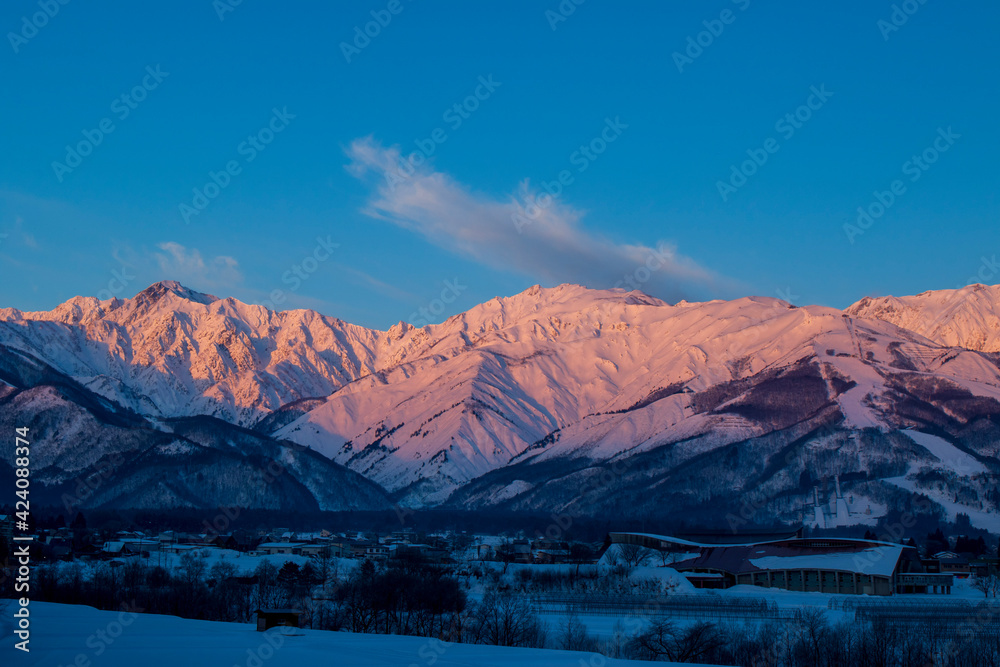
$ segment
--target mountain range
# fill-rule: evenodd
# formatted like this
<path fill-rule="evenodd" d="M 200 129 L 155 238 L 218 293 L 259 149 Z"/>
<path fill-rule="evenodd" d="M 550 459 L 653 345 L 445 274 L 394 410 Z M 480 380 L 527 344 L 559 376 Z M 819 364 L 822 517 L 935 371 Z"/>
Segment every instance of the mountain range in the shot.
<path fill-rule="evenodd" d="M 76 297 L 45 313 L 0 308 L 0 424 L 32 428 L 34 492 L 56 504 L 85 507 L 378 509 L 399 506 L 518 510 L 570 515 L 683 516 L 695 521 L 871 523 L 914 508 L 949 521 L 966 514 L 973 525 L 1000 532 L 1000 286 L 977 285 L 904 297 L 865 298 L 844 310 L 759 297 L 672 305 L 637 291 L 535 286 L 518 295 L 490 300 L 442 322 L 417 328 L 402 321 L 385 332 L 358 326 L 308 310 L 275 311 L 201 293 L 168 280 L 154 284 L 131 299 Z M 837 486 L 848 501 L 848 515 L 826 516 Z M 13 442 L 0 443 L 4 462 L 11 462 Z"/>

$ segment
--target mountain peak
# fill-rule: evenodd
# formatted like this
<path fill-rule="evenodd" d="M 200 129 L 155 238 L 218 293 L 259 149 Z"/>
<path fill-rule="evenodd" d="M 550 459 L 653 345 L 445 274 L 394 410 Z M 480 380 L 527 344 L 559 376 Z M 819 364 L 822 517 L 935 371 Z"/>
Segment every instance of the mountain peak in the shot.
<path fill-rule="evenodd" d="M 133 300 L 141 302 L 153 303 L 170 294 L 185 300 L 207 305 L 219 300 L 217 297 L 190 289 L 175 280 L 165 280 L 154 283 L 137 294 Z"/>
<path fill-rule="evenodd" d="M 867 440 L 866 430 L 928 425 L 953 433 L 974 432 L 983 461 L 996 455 L 994 418 L 1000 413 L 1000 371 L 991 357 L 967 350 L 1000 351 L 1000 290 L 972 287 L 912 297 L 873 297 L 859 301 L 857 321 L 845 320 L 839 310 L 817 306 L 792 307 L 780 298 L 759 296 L 670 305 L 636 290 L 587 288 L 578 285 L 536 286 L 417 329 L 401 321 L 385 332 L 347 324 L 309 310 L 274 312 L 228 298 L 221 300 L 164 280 L 123 301 L 77 296 L 50 313 L 0 312 L 0 352 L 18 362 L 0 366 L 20 389 L 64 374 L 78 382 L 85 412 L 97 396 L 145 418 L 164 429 L 184 438 L 177 423 L 204 414 L 303 446 L 385 487 L 400 504 L 498 506 L 533 510 L 578 498 L 581 477 L 551 476 L 551 470 L 568 466 L 588 476 L 618 461 L 664 461 L 653 488 L 642 463 L 608 489 L 607 507 L 654 508 L 665 496 L 687 513 L 711 496 L 738 503 L 733 473 L 758 475 L 768 461 L 785 460 L 768 480 L 790 521 L 799 510 L 783 500 L 801 495 L 800 474 L 814 459 L 785 459 L 782 445 L 815 431 L 809 445 L 846 474 L 877 467 L 899 482 L 899 461 L 913 461 L 915 476 L 930 459 L 958 450 L 939 448 L 922 455 L 897 440 L 882 456 L 888 436 Z M 89 465 L 124 440 L 119 430 L 75 431 L 79 409 L 71 407 L 43 449 L 53 458 L 49 468 L 61 472 L 65 445 L 94 449 L 97 455 L 78 465 Z M 208 486 L 240 477 L 227 465 L 187 459 L 170 445 L 170 465 L 204 468 Z M 986 481 L 970 495 L 969 516 L 995 522 L 979 505 Z M 336 487 L 313 468 L 295 466 L 301 482 Z M 128 503 L 136 484 L 130 477 L 118 496 Z M 949 489 L 940 492 L 950 508 L 960 504 Z M 833 437 L 838 430 L 852 431 L 851 438 Z M 249 439 L 225 444 L 238 449 Z"/>
<path fill-rule="evenodd" d="M 865 297 L 846 309 L 845 313 L 854 317 L 883 320 L 912 331 L 942 345 L 966 348 L 986 352 L 1000 352 L 1000 286 L 992 286 L 975 283 L 960 288 L 925 291 L 913 296 Z"/>
<path fill-rule="evenodd" d="M 630 305 L 667 305 L 663 301 L 638 290 L 628 290 L 621 288 L 609 288 L 605 289 L 591 288 L 573 283 L 563 283 L 552 287 L 544 287 L 537 284 L 512 297 L 501 298 L 501 301 L 519 300 L 527 298 L 550 303 L 561 302 L 576 302 L 580 300 L 618 300 Z"/>

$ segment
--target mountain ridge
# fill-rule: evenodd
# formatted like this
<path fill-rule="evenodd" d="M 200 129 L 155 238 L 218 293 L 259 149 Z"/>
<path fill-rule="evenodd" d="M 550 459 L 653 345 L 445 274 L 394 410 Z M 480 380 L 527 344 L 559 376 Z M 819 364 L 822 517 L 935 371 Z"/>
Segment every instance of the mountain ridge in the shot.
<path fill-rule="evenodd" d="M 0 308 L 0 350 L 57 370 L 97 397 L 164 429 L 170 419 L 209 415 L 275 442 L 293 442 L 384 488 L 398 502 L 410 506 L 471 505 L 537 509 L 572 491 L 574 476 L 545 478 L 553 465 L 585 478 L 621 461 L 650 461 L 653 472 L 628 472 L 599 504 L 607 505 L 645 488 L 677 488 L 677 470 L 697 476 L 674 501 L 703 503 L 702 491 L 724 497 L 719 480 L 741 488 L 740 477 L 717 468 L 719 455 L 741 461 L 744 476 L 783 498 L 803 492 L 791 483 L 812 469 L 850 477 L 869 465 L 888 474 L 856 492 L 881 509 L 895 492 L 889 479 L 915 480 L 922 470 L 908 470 L 896 452 L 870 453 L 871 431 L 891 434 L 914 428 L 940 432 L 982 462 L 989 477 L 1000 470 L 991 420 L 1000 420 L 1000 368 L 994 313 L 1000 313 L 1000 287 L 978 286 L 906 297 L 864 298 L 844 311 L 820 306 L 794 306 L 773 296 L 670 304 L 636 291 L 590 289 L 576 285 L 534 286 L 511 297 L 497 297 L 438 323 L 418 328 L 403 322 L 380 332 L 307 310 L 277 312 L 205 294 L 168 280 L 150 286 L 131 299 L 73 298 L 52 311 L 33 313 Z M 984 501 L 991 480 L 934 469 L 941 485 Z M 785 463 L 772 459 L 806 433 L 822 433 Z M 892 436 L 892 448 L 911 453 L 920 446 Z M 34 380 L 10 375 L 3 378 L 24 392 Z M 719 479 L 705 480 L 691 465 L 697 459 Z M 794 511 L 781 500 L 774 516 L 787 520 Z"/>

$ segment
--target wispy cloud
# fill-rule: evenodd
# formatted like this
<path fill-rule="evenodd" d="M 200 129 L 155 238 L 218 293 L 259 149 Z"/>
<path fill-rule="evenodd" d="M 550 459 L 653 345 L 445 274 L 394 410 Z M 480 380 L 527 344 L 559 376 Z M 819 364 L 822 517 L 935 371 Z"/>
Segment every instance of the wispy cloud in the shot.
<path fill-rule="evenodd" d="M 414 294 L 382 281 L 368 273 L 356 268 L 340 263 L 334 263 L 334 267 L 338 270 L 349 276 L 357 283 L 362 284 L 383 295 L 399 301 L 412 303 L 418 299 Z"/>
<path fill-rule="evenodd" d="M 164 242 L 157 245 L 158 250 L 151 253 L 151 259 L 155 262 L 161 278 L 176 280 L 187 286 L 206 289 L 233 288 L 242 283 L 243 277 L 237 261 L 231 257 L 222 255 L 206 260 L 198 249 L 186 247 L 176 242 Z"/>
<path fill-rule="evenodd" d="M 640 244 L 620 244 L 582 227 L 583 213 L 556 198 L 546 206 L 524 210 L 534 199 L 528 182 L 521 183 L 518 192 L 505 201 L 474 191 L 445 174 L 428 168 L 418 169 L 408 176 L 401 176 L 399 147 L 386 148 L 369 137 L 355 140 L 346 151 L 352 162 L 346 168 L 355 176 L 373 183 L 374 193 L 364 212 L 420 234 L 432 243 L 495 268 L 511 270 L 550 283 L 579 283 L 593 288 L 634 287 L 664 299 L 673 300 L 714 295 L 725 281 L 677 252 L 671 244 L 662 241 L 656 248 Z M 528 220 L 528 224 L 515 225 L 514 215 Z"/>
<path fill-rule="evenodd" d="M 10 238 L 15 239 L 28 248 L 38 249 L 39 245 L 34 236 L 26 231 L 23 218 L 19 216 L 14 219 L 14 224 L 9 228 L 9 232 L 5 230 L 0 229 L 0 242 Z"/>

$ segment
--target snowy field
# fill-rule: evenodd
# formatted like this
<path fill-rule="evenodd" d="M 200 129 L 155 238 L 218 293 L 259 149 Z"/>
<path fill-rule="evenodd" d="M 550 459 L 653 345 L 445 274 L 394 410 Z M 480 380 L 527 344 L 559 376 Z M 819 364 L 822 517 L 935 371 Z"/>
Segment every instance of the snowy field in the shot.
<path fill-rule="evenodd" d="M 228 562 L 235 566 L 237 573 L 244 575 L 250 575 L 262 562 L 267 561 L 280 569 L 285 562 L 291 562 L 301 566 L 309 562 L 315 563 L 315 559 L 305 556 L 289 554 L 268 554 L 250 555 L 233 550 L 223 549 L 215 547 L 204 547 L 194 550 L 196 555 L 205 558 L 206 568 L 210 569 L 217 562 Z M 146 559 L 142 559 L 152 565 L 159 564 L 170 570 L 175 570 L 181 565 L 182 554 L 166 553 L 158 554 L 154 552 Z M 340 573 L 348 573 L 358 566 L 360 561 L 356 559 L 333 558 Z"/>
<path fill-rule="evenodd" d="M 250 625 L 198 621 L 166 616 L 99 611 L 90 607 L 42 603 L 31 604 L 32 617 L 31 653 L 14 650 L 9 609 L 0 610 L 1 636 L 0 663 L 6 667 L 16 665 L 54 667 L 93 665 L 103 667 L 175 667 L 181 664 L 217 667 L 309 667 L 316 666 L 357 667 L 510 667 L 586 667 L 593 664 L 609 667 L 638 667 L 649 663 L 608 659 L 598 655 L 576 652 L 453 644 L 416 637 L 376 635 L 300 630 L 284 635 L 275 630 L 260 634 Z M 2 600 L 0 606 L 6 607 L 11 602 Z"/>
<path fill-rule="evenodd" d="M 990 472 L 985 465 L 969 454 L 962 451 L 944 439 L 934 435 L 908 429 L 901 432 L 927 450 L 938 459 L 942 467 L 956 472 L 961 475 L 971 475 Z"/>
<path fill-rule="evenodd" d="M 236 551 L 214 547 L 201 547 L 187 552 L 204 560 L 207 572 L 218 562 L 232 563 L 238 576 L 250 576 L 262 562 L 267 561 L 279 569 L 288 561 L 300 566 L 310 562 L 315 565 L 316 561 L 310 557 L 290 554 L 250 555 Z M 161 566 L 176 573 L 182 562 L 182 555 L 177 553 L 153 551 L 148 557 L 141 557 L 142 563 L 150 567 Z M 333 558 L 332 565 L 341 577 L 347 576 L 360 566 L 361 561 L 357 559 Z M 87 572 L 103 565 L 103 561 L 80 561 L 66 562 L 58 561 L 53 565 L 63 571 L 79 565 Z M 117 558 L 120 562 L 130 562 L 137 557 Z"/>
<path fill-rule="evenodd" d="M 938 463 L 928 465 L 924 463 L 911 463 L 907 475 L 885 479 L 884 481 L 916 494 L 925 494 L 933 501 L 944 508 L 950 521 L 955 521 L 957 514 L 964 513 L 968 515 L 973 526 L 995 533 L 1000 532 L 1000 514 L 992 511 L 985 511 L 955 502 L 952 497 L 935 488 L 919 487 L 911 477 L 924 466 L 944 470 L 949 470 L 963 476 L 973 475 L 987 472 L 986 467 L 973 457 L 941 438 L 933 435 L 910 430 L 901 431 L 938 459 Z"/>
<path fill-rule="evenodd" d="M 978 603 L 984 599 L 983 594 L 973 589 L 968 580 L 956 580 L 951 595 L 903 595 L 888 597 L 843 595 L 813 592 L 798 592 L 741 585 L 714 592 L 698 591 L 697 595 L 714 595 L 720 598 L 733 597 L 758 598 L 774 602 L 787 620 L 789 614 L 797 610 L 810 609 L 820 611 L 832 626 L 844 621 L 849 622 L 854 618 L 854 611 L 845 611 L 838 602 L 865 599 L 889 603 L 895 601 L 905 604 L 922 601 L 928 605 L 966 602 Z M 622 614 L 616 615 L 580 613 L 576 619 L 587 628 L 587 633 L 606 641 L 616 636 L 635 637 L 653 616 Z M 664 614 L 676 624 L 682 627 L 700 620 L 725 624 L 742 623 L 754 625 L 769 621 L 768 619 L 748 618 L 742 620 L 707 617 L 702 619 L 674 615 Z M 547 623 L 551 633 L 558 633 L 570 617 L 565 613 L 550 611 L 539 613 L 542 620 Z"/>
<path fill-rule="evenodd" d="M 311 560 L 305 556 L 288 554 L 258 555 L 253 556 L 233 550 L 224 549 L 216 547 L 202 547 L 190 551 L 193 555 L 205 558 L 206 568 L 210 568 L 216 563 L 222 561 L 231 563 L 235 566 L 238 573 L 246 575 L 251 574 L 261 562 L 268 561 L 279 568 L 286 562 L 292 562 L 300 566 Z M 152 566 L 160 565 L 169 570 L 176 570 L 181 563 L 182 553 L 152 552 L 148 558 L 142 560 Z"/>

